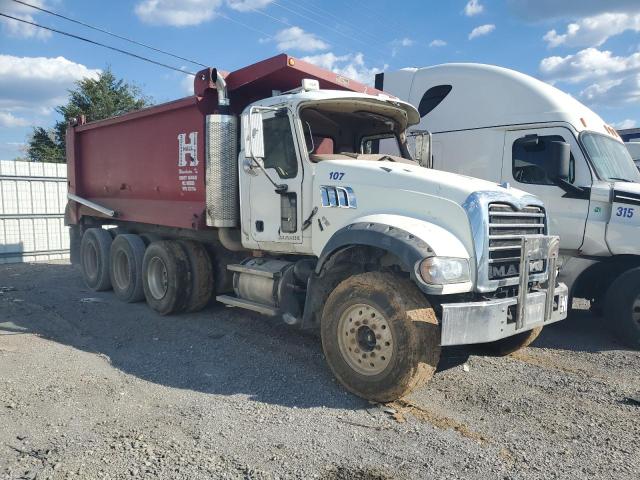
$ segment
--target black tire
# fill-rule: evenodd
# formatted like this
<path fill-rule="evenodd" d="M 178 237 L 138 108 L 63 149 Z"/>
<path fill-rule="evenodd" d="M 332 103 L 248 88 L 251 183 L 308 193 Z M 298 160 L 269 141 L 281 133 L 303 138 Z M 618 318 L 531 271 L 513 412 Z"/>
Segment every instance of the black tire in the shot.
<path fill-rule="evenodd" d="M 71 225 L 69 229 L 69 235 L 70 257 L 70 263 L 76 267 L 81 266 L 81 243 L 82 239 L 81 230 L 79 225 Z"/>
<path fill-rule="evenodd" d="M 434 375 L 440 356 L 440 329 L 435 313 L 424 296 L 411 281 L 393 274 L 373 272 L 354 275 L 340 283 L 329 296 L 323 310 L 321 325 L 322 344 L 326 359 L 335 376 L 346 389 L 363 398 L 379 402 L 393 401 L 423 385 Z M 379 313 L 384 323 L 375 325 L 375 311 Z M 368 358 L 361 366 L 354 362 L 362 356 Z M 369 364 L 374 371 L 362 373 L 358 368 L 368 368 Z M 354 347 L 354 353 L 346 353 L 350 346 Z M 361 319 L 354 322 L 351 313 Z M 389 357 L 382 356 L 386 347 Z M 377 357 L 370 359 L 377 352 Z M 364 348 L 360 352 L 357 347 Z"/>
<path fill-rule="evenodd" d="M 154 242 L 160 241 L 163 239 L 159 235 L 151 233 L 143 233 L 139 235 L 142 239 L 145 245 L 145 246 L 149 246 L 150 244 Z"/>
<path fill-rule="evenodd" d="M 82 238 L 80 249 L 80 259 L 82 271 L 82 275 L 86 285 L 91 289 L 95 291 L 103 291 L 111 289 L 110 272 L 110 249 L 112 242 L 111 236 L 107 231 L 100 228 L 90 228 L 85 231 Z"/>
<path fill-rule="evenodd" d="M 196 241 L 188 240 L 181 240 L 179 242 L 186 252 L 189 260 L 192 283 L 192 288 L 190 297 L 187 302 L 186 309 L 187 312 L 194 312 L 202 310 L 211 300 L 214 289 L 213 271 L 211 258 L 202 244 Z"/>
<path fill-rule="evenodd" d="M 612 283 L 607 292 L 606 299 L 606 309 L 605 313 L 607 321 L 617 334 L 621 341 L 633 348 L 640 349 L 640 268 L 634 268 L 622 274 Z"/>
<path fill-rule="evenodd" d="M 143 285 L 146 301 L 151 308 L 162 315 L 180 312 L 185 308 L 191 293 L 192 284 L 188 257 L 183 247 L 177 241 L 161 241 L 153 243 L 147 247 L 143 261 Z"/>
<path fill-rule="evenodd" d="M 144 293 L 142 275 L 143 260 L 145 252 L 145 246 L 143 241 L 138 235 L 132 234 L 120 234 L 114 239 L 111 246 L 110 257 L 110 273 L 112 286 L 115 294 L 120 300 L 128 303 L 132 303 L 141 301 L 145 298 Z"/>
<path fill-rule="evenodd" d="M 114 239 L 119 235 L 123 235 L 128 233 L 128 231 L 122 227 L 112 227 L 114 228 L 110 228 L 107 230 L 113 239 Z"/>
<path fill-rule="evenodd" d="M 492 342 L 478 345 L 480 351 L 484 354 L 499 356 L 505 356 L 529 346 L 532 342 L 536 340 L 544 327 L 540 326 L 528 331 L 524 332 L 505 338 Z"/>

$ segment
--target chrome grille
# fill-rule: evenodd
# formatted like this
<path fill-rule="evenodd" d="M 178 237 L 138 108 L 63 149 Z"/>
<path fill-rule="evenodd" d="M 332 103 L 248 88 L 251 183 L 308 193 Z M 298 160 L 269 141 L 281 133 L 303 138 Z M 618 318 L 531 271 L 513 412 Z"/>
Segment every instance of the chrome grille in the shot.
<path fill-rule="evenodd" d="M 522 237 L 530 235 L 545 235 L 545 213 L 543 208 L 538 206 L 527 206 L 519 210 L 508 204 L 502 203 L 490 203 L 489 208 L 489 265 L 488 274 L 489 280 L 494 280 L 518 277 L 522 245 Z M 546 267 L 545 262 L 531 263 L 530 268 L 530 274 L 543 273 Z"/>

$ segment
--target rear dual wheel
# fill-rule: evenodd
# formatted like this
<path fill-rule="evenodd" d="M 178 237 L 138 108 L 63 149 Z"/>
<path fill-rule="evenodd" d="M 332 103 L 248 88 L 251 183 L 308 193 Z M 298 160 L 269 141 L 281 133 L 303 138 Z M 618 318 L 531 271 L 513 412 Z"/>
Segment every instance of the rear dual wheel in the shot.
<path fill-rule="evenodd" d="M 140 236 L 132 234 L 120 234 L 115 237 L 112 243 L 110 251 L 110 274 L 112 286 L 115 294 L 121 301 L 132 303 L 142 301 L 144 298 L 142 268 L 143 260 L 145 252 L 145 245 Z"/>
<path fill-rule="evenodd" d="M 110 270 L 112 237 L 107 231 L 100 228 L 89 228 L 83 234 L 80 247 L 80 259 L 82 274 L 85 284 L 91 289 L 95 291 L 105 291 L 111 288 Z"/>
<path fill-rule="evenodd" d="M 213 291 L 213 280 L 211 260 L 207 252 L 201 244 L 194 241 L 181 241 L 164 240 L 153 242 L 147 247 L 142 264 L 144 295 L 150 307 L 162 315 L 167 315 L 183 311 L 194 312 L 200 310 L 206 306 L 211 299 Z"/>

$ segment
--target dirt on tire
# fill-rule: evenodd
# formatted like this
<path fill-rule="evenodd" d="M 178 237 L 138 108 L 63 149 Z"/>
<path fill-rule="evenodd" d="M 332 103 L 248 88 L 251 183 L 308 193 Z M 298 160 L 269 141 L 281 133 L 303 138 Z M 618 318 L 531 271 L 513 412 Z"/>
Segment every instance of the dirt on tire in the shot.
<path fill-rule="evenodd" d="M 329 365 L 340 382 L 353 393 L 367 399 L 383 402 L 395 400 L 426 384 L 436 370 L 440 353 L 439 325 L 434 311 L 414 284 L 399 275 L 379 272 L 368 272 L 350 277 L 339 284 L 329 296 L 323 310 L 321 326 L 322 345 Z M 358 303 L 369 304 L 377 308 L 386 317 L 394 337 L 394 353 L 389 365 L 382 373 L 368 377 L 352 369 L 342 355 L 338 346 L 338 321 L 345 307 Z"/>

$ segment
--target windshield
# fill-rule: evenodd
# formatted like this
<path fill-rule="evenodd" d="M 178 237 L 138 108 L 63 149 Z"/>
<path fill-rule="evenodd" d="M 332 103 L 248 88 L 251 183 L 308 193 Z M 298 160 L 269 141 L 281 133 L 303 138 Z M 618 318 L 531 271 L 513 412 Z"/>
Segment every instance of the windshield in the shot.
<path fill-rule="evenodd" d="M 581 136 L 582 143 L 600 179 L 607 181 L 619 181 L 640 182 L 640 175 L 627 150 L 623 143 L 607 136 L 601 134 L 589 133 L 583 133 Z"/>
<path fill-rule="evenodd" d="M 631 156 L 634 161 L 640 161 L 640 142 L 631 142 L 625 144 Z"/>
<path fill-rule="evenodd" d="M 410 158 L 404 142 L 404 130 L 406 123 L 401 111 L 394 107 L 386 105 L 375 105 L 348 100 L 350 101 L 325 101 L 306 104 L 300 114 L 310 160 L 317 161 L 336 154 L 369 154 L 378 152 L 380 142 L 392 142 L 395 146 L 391 152 L 385 152 L 400 157 Z M 362 155 L 358 158 L 366 158 Z"/>

